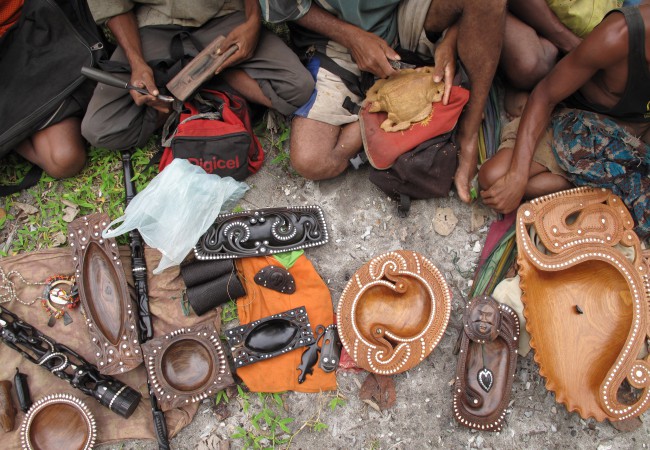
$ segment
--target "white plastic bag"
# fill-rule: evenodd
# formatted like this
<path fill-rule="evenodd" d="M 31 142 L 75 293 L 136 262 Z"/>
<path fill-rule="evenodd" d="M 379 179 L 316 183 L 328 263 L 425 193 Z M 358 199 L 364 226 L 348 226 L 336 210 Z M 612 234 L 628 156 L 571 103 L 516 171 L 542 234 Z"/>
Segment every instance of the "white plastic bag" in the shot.
<path fill-rule="evenodd" d="M 137 228 L 146 244 L 161 251 L 163 256 L 158 266 L 152 273 L 159 274 L 166 268 L 180 263 L 213 222 L 221 211 L 231 209 L 250 187 L 245 183 L 239 182 L 230 177 L 221 178 L 217 175 L 207 173 L 201 168 L 190 163 L 184 159 L 175 159 L 165 169 L 152 180 L 148 186 L 134 197 L 126 208 L 124 215 L 110 223 L 102 233 L 102 237 L 111 238 L 125 233 Z M 121 222 L 117 228 L 111 228 Z"/>

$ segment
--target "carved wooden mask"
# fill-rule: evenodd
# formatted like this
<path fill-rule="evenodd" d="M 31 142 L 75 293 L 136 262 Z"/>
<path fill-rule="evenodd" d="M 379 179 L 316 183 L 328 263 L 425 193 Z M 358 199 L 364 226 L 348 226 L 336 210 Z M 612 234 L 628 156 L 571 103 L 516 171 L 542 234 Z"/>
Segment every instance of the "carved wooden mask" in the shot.
<path fill-rule="evenodd" d="M 547 379 L 547 389 L 555 392 L 557 401 L 565 404 L 569 411 L 576 411 L 584 418 L 593 417 L 599 420 L 618 421 L 638 416 L 650 407 L 650 360 L 637 358 L 650 331 L 648 319 L 650 286 L 648 277 L 650 266 L 650 254 L 641 250 L 639 239 L 633 231 L 633 220 L 620 198 L 605 189 L 578 188 L 539 198 L 521 206 L 517 215 L 517 242 L 526 326 L 541 374 Z M 638 390 L 636 397 L 624 399 L 619 396 L 619 389 L 624 380 Z"/>

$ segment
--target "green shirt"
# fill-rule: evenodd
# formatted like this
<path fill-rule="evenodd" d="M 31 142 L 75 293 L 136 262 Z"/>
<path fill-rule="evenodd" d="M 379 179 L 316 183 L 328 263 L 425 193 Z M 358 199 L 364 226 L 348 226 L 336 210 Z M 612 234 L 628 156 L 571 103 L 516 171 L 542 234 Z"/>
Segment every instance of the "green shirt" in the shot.
<path fill-rule="evenodd" d="M 390 44 L 397 38 L 397 7 L 400 0 L 260 0 L 261 9 L 264 20 L 274 23 L 297 20 L 305 15 L 313 3 L 334 15 L 338 18 L 381 37 Z"/>
<path fill-rule="evenodd" d="M 110 18 L 133 10 L 136 16 L 139 27 L 154 25 L 176 25 L 192 27 L 200 27 L 211 19 L 244 10 L 243 0 L 110 0 L 87 0 L 95 21 L 99 24 L 103 24 Z"/>

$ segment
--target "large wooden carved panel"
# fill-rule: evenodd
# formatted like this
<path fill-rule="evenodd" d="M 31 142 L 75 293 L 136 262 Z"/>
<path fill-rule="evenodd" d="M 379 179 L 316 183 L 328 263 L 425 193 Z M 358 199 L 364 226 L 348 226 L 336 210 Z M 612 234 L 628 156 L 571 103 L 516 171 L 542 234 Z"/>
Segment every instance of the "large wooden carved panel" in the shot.
<path fill-rule="evenodd" d="M 102 374 L 113 375 L 125 372 L 138 366 L 143 361 L 138 339 L 136 324 L 136 310 L 129 292 L 123 268 L 120 262 L 118 248 L 114 239 L 103 239 L 100 234 L 110 221 L 106 214 L 96 214 L 77 219 L 68 226 L 69 242 L 73 249 L 73 257 L 82 308 L 85 314 L 96 364 Z"/>
<path fill-rule="evenodd" d="M 650 331 L 648 318 L 650 287 L 648 254 L 643 254 L 638 237 L 632 230 L 633 220 L 620 198 L 603 189 L 579 188 L 539 198 L 521 206 L 517 215 L 517 243 L 526 325 L 541 373 L 547 380 L 547 388 L 556 393 L 556 399 L 585 418 L 615 421 L 639 416 L 650 407 L 650 360 L 637 358 Z M 632 400 L 623 401 L 618 394 L 623 381 L 637 389 L 637 396 Z"/>

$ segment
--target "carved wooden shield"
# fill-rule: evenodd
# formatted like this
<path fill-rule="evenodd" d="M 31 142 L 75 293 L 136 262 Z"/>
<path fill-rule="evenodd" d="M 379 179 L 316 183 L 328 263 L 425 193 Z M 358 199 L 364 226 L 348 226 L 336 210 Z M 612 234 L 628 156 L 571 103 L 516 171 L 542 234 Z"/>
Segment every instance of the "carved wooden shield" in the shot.
<path fill-rule="evenodd" d="M 129 293 L 124 271 L 120 261 L 118 248 L 114 239 L 103 239 L 100 232 L 111 222 L 106 214 L 95 214 L 77 219 L 68 225 L 69 241 L 73 251 L 73 257 L 81 304 L 85 314 L 98 369 L 102 374 L 113 375 L 129 371 L 142 363 L 142 355 L 140 350 L 136 326 L 136 311 Z"/>
<path fill-rule="evenodd" d="M 451 293 L 441 273 L 430 261 L 416 252 L 400 250 L 377 256 L 360 268 L 349 281 L 338 304 L 337 317 L 341 340 L 347 351 L 359 367 L 377 374 L 393 374 L 405 371 L 420 363 L 438 344 L 448 324 L 451 306 Z"/>
<path fill-rule="evenodd" d="M 639 359 L 638 355 L 649 332 L 648 318 L 650 285 L 648 281 L 650 255 L 642 253 L 638 237 L 632 230 L 633 220 L 620 198 L 604 189 L 578 188 L 539 198 L 521 206 L 517 215 L 517 243 L 526 325 L 541 373 L 547 380 L 547 388 L 555 392 L 557 401 L 565 404 L 569 411 L 577 411 L 583 418 L 592 417 L 600 421 L 607 419 L 614 421 L 628 419 L 642 414 L 650 405 L 650 358 Z M 619 396 L 619 389 L 625 380 L 638 391 L 632 399 Z"/>
<path fill-rule="evenodd" d="M 164 336 L 150 340 L 142 345 L 149 378 L 153 386 L 154 392 L 163 410 L 167 410 L 202 400 L 217 393 L 224 388 L 234 383 L 218 333 L 210 321 L 193 326 L 179 329 Z"/>

